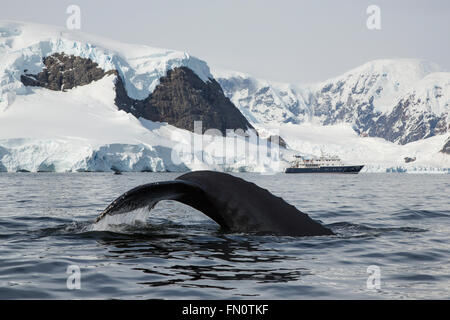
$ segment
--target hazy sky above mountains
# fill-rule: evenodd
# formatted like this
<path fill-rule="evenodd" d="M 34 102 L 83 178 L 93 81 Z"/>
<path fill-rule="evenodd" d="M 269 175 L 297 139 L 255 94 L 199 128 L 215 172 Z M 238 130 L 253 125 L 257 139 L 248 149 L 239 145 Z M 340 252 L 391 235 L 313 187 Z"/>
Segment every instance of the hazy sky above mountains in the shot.
<path fill-rule="evenodd" d="M 156 47 L 185 50 L 198 57 L 207 61 L 210 67 L 245 72 L 260 78 L 284 82 L 315 82 L 336 76 L 370 60 L 384 58 L 421 58 L 436 62 L 449 71 L 450 67 L 450 0 L 419 1 L 415 0 L 344 0 L 301 1 L 297 0 L 163 0 L 92 1 L 82 0 L 13 0 L 1 0 L 0 19 L 17 20 L 64 26 L 68 17 L 65 9 L 73 3 L 81 8 L 81 31 L 100 35 L 126 42 L 147 44 Z M 368 5 L 378 5 L 381 10 L 381 30 L 369 30 L 366 26 Z"/>

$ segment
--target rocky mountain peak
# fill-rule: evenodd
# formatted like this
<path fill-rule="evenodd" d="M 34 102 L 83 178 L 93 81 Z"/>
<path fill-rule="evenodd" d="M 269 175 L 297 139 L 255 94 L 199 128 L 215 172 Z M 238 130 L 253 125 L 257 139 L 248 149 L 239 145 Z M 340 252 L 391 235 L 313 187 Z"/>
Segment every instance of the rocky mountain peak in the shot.
<path fill-rule="evenodd" d="M 116 93 L 115 102 L 118 108 L 132 114 L 138 118 L 142 117 L 148 120 L 159 122 L 166 122 L 179 128 L 194 131 L 194 121 L 202 121 L 204 131 L 212 128 L 219 129 L 224 135 L 227 129 L 248 129 L 253 128 L 247 120 L 224 94 L 218 82 L 211 78 L 205 82 L 190 69 L 186 67 L 177 67 L 168 71 L 166 76 L 160 77 L 160 82 L 149 96 L 142 100 L 134 99 L 129 96 L 125 87 L 122 77 L 117 70 L 104 71 L 92 60 L 62 53 L 55 53 L 43 59 L 44 69 L 38 74 L 25 73 L 20 79 L 25 86 L 40 86 L 51 90 L 62 91 L 85 85 L 111 74 L 118 76 L 115 87 Z"/>
<path fill-rule="evenodd" d="M 27 86 L 40 86 L 51 90 L 62 91 L 71 89 L 77 86 L 86 85 L 94 81 L 99 80 L 106 75 L 113 74 L 117 74 L 117 71 L 110 71 L 106 72 L 98 66 L 98 64 L 89 59 L 87 59 L 72 55 L 67 55 L 64 53 L 55 53 L 51 55 L 43 58 L 44 69 L 38 74 L 32 74 L 26 73 L 28 70 L 24 70 L 25 74 L 20 76 L 22 83 Z"/>
<path fill-rule="evenodd" d="M 415 59 L 387 59 L 372 61 L 351 70 L 335 78 L 311 85 L 295 85 L 272 83 L 239 73 L 219 72 L 216 77 L 227 95 L 241 111 L 253 124 L 288 123 L 296 124 L 313 121 L 325 125 L 333 125 L 343 123 L 350 124 L 356 132 L 362 136 L 380 137 L 399 144 L 404 144 L 444 133 L 449 130 L 448 118 L 450 109 L 450 73 L 442 72 L 439 66 L 431 62 Z"/>

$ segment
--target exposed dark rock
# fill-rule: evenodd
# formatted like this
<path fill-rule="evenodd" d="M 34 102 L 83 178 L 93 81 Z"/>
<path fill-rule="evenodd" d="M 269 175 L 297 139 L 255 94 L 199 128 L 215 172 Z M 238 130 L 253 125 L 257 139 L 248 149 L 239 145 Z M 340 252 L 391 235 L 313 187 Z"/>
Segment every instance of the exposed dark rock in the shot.
<path fill-rule="evenodd" d="M 287 144 L 283 138 L 281 136 L 277 135 L 271 135 L 267 140 L 271 143 L 275 143 L 279 145 L 280 147 L 287 148 Z"/>
<path fill-rule="evenodd" d="M 416 161 L 416 157 L 413 158 L 409 157 L 405 157 L 404 159 L 405 163 L 410 163 Z"/>
<path fill-rule="evenodd" d="M 448 106 L 448 102 L 442 99 L 443 86 L 434 85 L 434 95 L 426 98 L 413 92 L 408 95 L 404 95 L 401 100 L 395 102 L 387 112 L 377 110 L 375 101 L 383 93 L 385 80 L 389 73 L 369 70 L 358 74 L 348 74 L 340 80 L 333 79 L 314 88 L 306 89 L 298 94 L 291 89 L 289 98 L 285 97 L 288 91 L 279 87 L 260 82 L 248 77 L 232 76 L 218 79 L 226 94 L 239 104 L 241 109 L 249 111 L 250 120 L 259 118 L 263 121 L 271 121 L 271 116 L 286 123 L 301 123 L 315 118 L 323 125 L 333 125 L 342 123 L 351 124 L 353 129 L 361 136 L 380 137 L 399 144 L 405 144 L 448 132 L 450 128 L 448 121 L 448 112 L 436 114 L 433 107 L 435 103 L 444 106 Z M 271 115 L 271 109 L 279 111 L 281 105 L 294 114 L 283 113 Z M 283 98 L 281 103 L 278 98 Z"/>
<path fill-rule="evenodd" d="M 440 152 L 450 155 L 450 137 L 446 142 L 441 151 Z"/>
<path fill-rule="evenodd" d="M 194 132 L 194 121 L 202 121 L 203 132 L 208 129 L 219 129 L 224 135 L 227 129 L 249 129 L 253 128 L 247 120 L 234 105 L 224 94 L 219 84 L 213 78 L 205 83 L 191 70 L 186 67 L 179 67 L 168 71 L 166 76 L 160 79 L 160 83 L 155 89 L 149 97 L 144 100 L 135 100 L 128 97 L 122 79 L 119 77 L 116 83 L 116 104 L 119 108 L 131 113 L 137 117 L 142 117 L 151 121 L 166 122 L 177 127 L 189 130 Z"/>
<path fill-rule="evenodd" d="M 414 96 L 410 96 L 410 97 L 400 100 L 391 113 L 380 116 L 374 124 L 369 128 L 368 132 L 370 136 L 381 137 L 387 140 L 401 144 L 405 144 L 411 142 L 427 138 L 447 132 L 446 118 L 446 114 L 439 117 L 429 112 L 418 113 L 413 111 L 414 103 Z"/>
<path fill-rule="evenodd" d="M 43 59 L 44 67 L 43 71 L 37 74 L 26 74 L 21 76 L 22 83 L 27 86 L 38 86 L 57 91 L 62 91 L 71 89 L 77 86 L 86 85 L 92 82 L 100 79 L 109 74 L 117 74 L 116 70 L 113 70 L 106 72 L 102 69 L 98 67 L 98 64 L 89 59 L 82 58 L 77 56 L 69 55 L 62 53 L 56 53 Z"/>
<path fill-rule="evenodd" d="M 179 128 L 194 131 L 194 121 L 202 121 L 203 132 L 208 129 L 219 129 L 224 135 L 227 129 L 254 129 L 251 125 L 235 106 L 224 94 L 219 84 L 214 79 L 204 82 L 190 69 L 186 67 L 179 67 L 168 71 L 166 76 L 160 78 L 160 83 L 150 95 L 144 100 L 131 99 L 128 95 L 123 80 L 116 69 L 106 72 L 89 59 L 58 53 L 56 53 L 43 59 L 45 67 L 43 71 L 35 75 L 27 74 L 21 76 L 22 83 L 27 86 L 38 86 L 59 91 L 67 90 L 78 86 L 85 85 L 102 78 L 106 75 L 113 74 L 117 76 L 115 88 L 116 94 L 115 102 L 118 108 L 139 117 L 158 122 L 166 122 Z"/>
<path fill-rule="evenodd" d="M 383 114 L 375 109 L 373 102 L 375 96 L 365 97 L 372 83 L 376 82 L 376 77 L 370 77 L 364 86 L 355 85 L 351 94 L 347 98 L 343 97 L 341 92 L 336 88 L 339 84 L 331 85 L 325 85 L 313 98 L 314 112 L 314 116 L 322 118 L 323 125 L 331 125 L 344 122 L 353 124 L 353 128 L 358 134 L 384 138 L 389 141 L 401 144 L 405 144 L 445 133 L 449 128 L 446 121 L 447 114 L 437 115 L 429 111 L 421 111 L 422 105 L 424 101 L 412 94 L 401 99 L 394 107 L 391 112 Z M 340 92 L 337 96 L 330 94 L 330 93 Z M 377 92 L 381 92 L 382 88 L 377 88 Z"/>
<path fill-rule="evenodd" d="M 362 94 L 361 89 L 356 90 L 356 86 L 352 90 L 352 94 L 344 98 L 342 93 L 344 82 L 340 81 L 335 84 L 329 84 L 323 87 L 322 90 L 313 95 L 311 103 L 314 107 L 314 111 L 313 115 L 322 119 L 324 125 L 332 125 L 343 122 L 348 123 L 353 123 L 354 130 L 359 134 L 366 132 L 375 125 L 375 119 L 381 115 L 381 113 L 375 110 L 373 103 L 373 95 L 369 100 L 360 99 L 358 95 Z M 335 97 L 337 95 L 342 97 L 337 101 Z"/>

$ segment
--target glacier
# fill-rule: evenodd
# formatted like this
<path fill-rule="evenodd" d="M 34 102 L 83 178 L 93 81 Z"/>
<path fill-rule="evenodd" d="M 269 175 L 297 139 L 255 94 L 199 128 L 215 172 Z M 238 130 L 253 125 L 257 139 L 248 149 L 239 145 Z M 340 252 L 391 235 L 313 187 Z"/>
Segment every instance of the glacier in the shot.
<path fill-rule="evenodd" d="M 450 127 L 450 74 L 433 62 L 417 59 L 385 59 L 372 61 L 351 70 L 340 76 L 318 83 L 309 84 L 281 83 L 255 78 L 245 73 L 223 70 L 211 70 L 214 76 L 223 88 L 225 93 L 231 100 L 258 130 L 277 128 L 290 147 L 318 156 L 323 152 L 340 155 L 344 159 L 365 164 L 364 171 L 375 172 L 447 172 L 449 167 L 449 155 L 439 153 L 449 135 Z M 404 159 L 408 154 L 417 156 L 417 162 L 405 163 Z M 379 158 L 379 153 L 385 154 Z M 365 148 L 368 144 L 373 147 Z"/>
<path fill-rule="evenodd" d="M 434 64 L 418 60 L 393 60 L 373 62 L 351 71 L 342 76 L 317 84 L 306 85 L 277 83 L 256 79 L 243 73 L 211 71 L 207 63 L 184 52 L 123 43 L 57 27 L 12 21 L 0 21 L 0 172 L 15 172 L 20 171 L 45 172 L 126 171 L 182 171 L 202 169 L 272 173 L 284 171 L 293 155 L 299 153 L 318 156 L 323 152 L 338 155 L 346 162 L 366 164 L 363 172 L 449 172 L 450 156 L 439 152 L 449 135 L 439 135 L 402 145 L 374 137 L 362 137 L 355 132 L 353 122 L 335 122 L 324 125 L 326 116 L 317 111 L 315 101 L 332 101 L 335 105 L 353 90 L 364 100 L 371 94 L 376 96 L 374 107 L 380 112 L 389 112 L 392 108 L 392 101 L 399 101 L 408 95 L 421 102 L 416 104 L 416 115 L 424 111 L 440 114 L 448 114 L 449 75 Z M 135 99 L 143 99 L 151 93 L 168 70 L 182 66 L 190 68 L 204 81 L 215 77 L 231 100 L 255 127 L 262 138 L 278 134 L 288 143 L 289 149 L 280 148 L 275 162 L 261 163 L 254 144 L 250 144 L 250 154 L 222 153 L 223 147 L 233 148 L 242 136 L 206 138 L 201 161 L 195 161 L 197 154 L 192 154 L 192 142 L 197 134 L 163 123 L 159 123 L 136 117 L 118 109 L 114 102 L 115 77 L 110 75 L 89 84 L 64 91 L 53 91 L 38 87 L 25 87 L 20 80 L 22 73 L 39 73 L 43 67 L 42 58 L 52 54 L 64 53 L 91 59 L 106 71 L 117 69 L 124 81 L 128 95 Z M 416 162 L 404 163 L 404 157 L 416 157 Z M 335 87 L 331 95 L 326 89 Z M 377 96 L 378 87 L 384 87 Z"/>
<path fill-rule="evenodd" d="M 155 172 L 170 171 L 185 171 L 197 169 L 208 169 L 234 171 L 255 171 L 272 172 L 278 169 L 274 166 L 258 165 L 257 158 L 243 155 L 222 154 L 224 144 L 233 145 L 227 150 L 232 150 L 237 137 L 217 137 L 210 142 L 202 135 L 198 135 L 203 142 L 203 162 L 193 161 L 192 157 L 191 146 L 196 134 L 164 123 L 153 122 L 142 118 L 138 119 L 132 115 L 118 109 L 114 103 L 115 94 L 114 90 L 115 76 L 110 75 L 88 85 L 76 87 L 65 92 L 48 90 L 44 88 L 34 87 L 31 94 L 18 96 L 12 106 L 0 113 L 0 171 L 13 172 L 21 171 L 38 172 L 74 172 L 97 171 L 151 171 Z M 181 155 L 177 151 L 183 151 Z"/>

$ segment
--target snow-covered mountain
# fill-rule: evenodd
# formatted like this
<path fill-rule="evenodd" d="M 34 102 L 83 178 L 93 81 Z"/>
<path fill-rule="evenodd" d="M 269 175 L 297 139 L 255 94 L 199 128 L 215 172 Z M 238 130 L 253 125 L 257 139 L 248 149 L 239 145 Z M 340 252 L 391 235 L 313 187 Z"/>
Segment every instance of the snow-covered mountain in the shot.
<path fill-rule="evenodd" d="M 29 73 L 40 73 L 44 66 L 42 59 L 54 53 L 63 53 L 93 60 L 103 71 L 117 70 L 124 75 L 125 87 L 130 97 L 137 99 L 144 99 L 151 93 L 158 84 L 161 77 L 166 75 L 167 70 L 182 66 L 188 67 L 196 73 L 202 80 L 206 81 L 212 77 L 208 66 L 205 62 L 189 55 L 188 53 L 139 45 L 127 44 L 75 31 L 70 31 L 64 28 L 37 24 L 5 21 L 0 23 L 0 85 L 0 106 L 4 109 L 13 102 L 16 96 L 28 94 L 29 90 L 21 83 L 20 76 L 24 74 L 24 69 Z"/>
<path fill-rule="evenodd" d="M 217 142 L 205 142 L 203 156 L 206 160 L 202 162 L 192 160 L 191 144 L 195 135 L 192 128 L 194 120 L 202 120 L 203 131 L 208 128 L 247 129 L 252 127 L 238 110 L 224 95 L 222 90 L 211 74 L 206 63 L 186 53 L 137 45 L 125 44 L 61 28 L 18 22 L 0 22 L 0 171 L 109 171 L 113 168 L 124 171 L 182 171 L 201 168 L 236 170 L 272 170 L 254 161 L 248 163 L 240 156 L 224 163 L 218 149 L 224 144 L 244 137 L 235 137 Z"/>
<path fill-rule="evenodd" d="M 445 133 L 449 130 L 450 98 L 450 73 L 444 71 L 436 64 L 426 61 L 414 59 L 397 59 L 395 60 L 378 60 L 369 62 L 338 77 L 317 84 L 307 85 L 273 83 L 257 79 L 243 73 L 218 71 L 214 73 L 226 94 L 248 119 L 255 125 L 277 122 L 297 124 L 307 122 L 329 125 L 344 123 L 350 124 L 357 133 L 381 138 L 402 144 Z"/>
<path fill-rule="evenodd" d="M 304 99 L 309 99 L 309 91 L 293 84 L 276 83 L 254 78 L 249 75 L 243 73 L 231 71 L 216 70 L 213 72 L 215 77 L 222 87 L 225 93 L 231 100 L 247 118 L 253 125 L 260 125 L 274 123 L 301 123 L 310 119 L 310 116 L 309 101 Z"/>
<path fill-rule="evenodd" d="M 370 63 L 324 83 L 306 86 L 266 82 L 235 72 L 211 73 L 207 63 L 183 52 L 122 43 L 56 27 L 8 21 L 0 23 L 0 172 L 33 171 L 181 171 L 199 169 L 266 172 L 283 171 L 294 153 L 320 155 L 322 151 L 339 155 L 347 162 L 366 164 L 365 171 L 407 170 L 413 172 L 447 171 L 450 166 L 450 155 L 442 151 L 448 135 L 443 135 L 448 125 L 441 120 L 448 114 L 449 76 L 433 64 L 417 60 L 381 61 Z M 275 162 L 260 162 L 261 154 L 256 153 L 256 135 L 250 134 L 249 152 L 228 153 L 247 139 L 241 133 L 228 137 L 202 136 L 193 132 L 193 120 L 202 120 L 206 128 L 216 128 L 223 133 L 227 129 L 258 129 L 259 137 L 280 136 L 288 143 L 289 149 L 281 148 L 279 154 L 274 153 Z M 193 140 L 200 137 L 204 145 L 200 154 Z M 417 159 L 406 164 L 405 157 Z"/>

